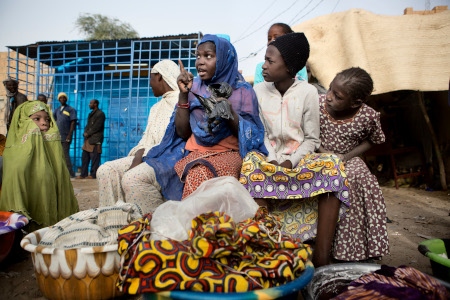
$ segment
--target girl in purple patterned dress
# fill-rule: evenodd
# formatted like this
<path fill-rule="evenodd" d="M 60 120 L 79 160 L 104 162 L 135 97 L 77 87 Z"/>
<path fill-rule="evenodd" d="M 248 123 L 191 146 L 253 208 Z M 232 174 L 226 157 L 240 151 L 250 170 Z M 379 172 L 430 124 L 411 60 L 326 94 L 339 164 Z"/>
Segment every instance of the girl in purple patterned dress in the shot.
<path fill-rule="evenodd" d="M 386 224 L 386 208 L 383 196 L 376 177 L 370 171 L 363 160 L 359 156 L 369 149 L 374 144 L 381 144 L 386 140 L 381 128 L 380 114 L 365 104 L 373 89 L 373 82 L 369 74 L 361 68 L 349 68 L 337 74 L 331 83 L 328 93 L 320 97 L 320 133 L 321 145 L 318 152 L 325 153 L 335 153 L 345 164 L 345 168 L 350 187 L 350 208 L 346 215 L 338 224 L 335 237 L 333 255 L 335 259 L 347 261 L 359 261 L 381 257 L 389 253 L 389 245 Z"/>

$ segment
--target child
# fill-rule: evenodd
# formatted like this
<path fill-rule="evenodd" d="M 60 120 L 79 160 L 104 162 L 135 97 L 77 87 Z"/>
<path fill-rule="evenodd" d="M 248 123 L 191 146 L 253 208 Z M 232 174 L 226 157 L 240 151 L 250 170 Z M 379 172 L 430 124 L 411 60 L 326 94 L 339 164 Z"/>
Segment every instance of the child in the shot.
<path fill-rule="evenodd" d="M 294 32 L 290 26 L 284 23 L 275 23 L 270 26 L 268 31 L 267 42 L 267 46 L 278 37 L 286 34 Z M 254 78 L 254 85 L 264 81 L 262 73 L 262 66 L 265 62 L 260 62 L 256 67 Z M 304 66 L 295 76 L 300 80 L 308 81 L 307 69 Z"/>
<path fill-rule="evenodd" d="M 250 84 L 246 82 L 238 70 L 238 59 L 236 51 L 232 44 L 226 39 L 213 35 L 206 34 L 197 46 L 196 55 L 196 61 L 197 77 L 186 71 L 180 61 L 180 74 L 177 81 L 180 92 L 176 110 L 169 124 L 162 142 L 151 149 L 144 159 L 153 169 L 157 180 L 150 178 L 143 184 L 148 184 L 156 190 L 161 190 L 165 199 L 180 200 L 188 196 L 203 182 L 214 177 L 223 176 L 232 176 L 238 178 L 242 163 L 242 159 L 249 151 L 254 149 L 265 152 L 264 141 L 264 129 L 258 114 L 258 105 L 255 93 Z M 232 92 L 228 99 L 221 98 L 228 104 L 233 118 L 217 118 L 212 122 L 199 100 L 193 93 L 205 98 L 211 97 L 211 93 L 208 87 L 217 83 L 227 83 L 231 86 Z"/>
<path fill-rule="evenodd" d="M 44 110 L 41 110 L 36 112 L 30 116 L 30 119 L 33 120 L 36 125 L 37 125 L 41 132 L 46 132 L 49 130 L 50 124 L 50 118 L 48 113 Z"/>
<path fill-rule="evenodd" d="M 17 212 L 26 216 L 30 221 L 25 230 L 30 231 L 49 226 L 78 211 L 78 206 L 65 162 L 58 129 L 50 113 L 47 105 L 40 101 L 27 101 L 16 108 L 13 116 L 3 155 L 4 173 L 3 185 L 0 201 L 0 210 Z"/>
<path fill-rule="evenodd" d="M 342 208 L 341 218 L 348 205 L 348 188 L 341 161 L 334 155 L 312 153 L 320 146 L 319 133 L 320 121 L 317 89 L 305 81 L 299 81 L 294 75 L 304 67 L 309 56 L 309 45 L 304 33 L 291 33 L 279 37 L 268 45 L 265 56 L 265 62 L 262 67 L 265 82 L 255 86 L 255 90 L 258 100 L 260 113 L 265 129 L 265 145 L 268 150 L 268 157 L 252 151 L 244 159 L 240 180 L 260 205 L 268 205 L 267 199 L 273 199 L 271 210 L 283 220 L 284 224 L 282 230 L 286 233 L 294 235 L 305 241 L 315 238 L 313 261 L 316 267 L 330 263 L 330 252 L 340 207 Z"/>
<path fill-rule="evenodd" d="M 337 74 L 331 83 L 329 91 L 320 98 L 320 129 L 321 145 L 318 152 L 327 153 L 333 153 L 340 157 L 345 163 L 345 167 L 351 189 L 350 198 L 351 206 L 344 219 L 339 222 L 335 239 L 334 252 L 334 257 L 339 260 L 352 261 L 358 261 L 377 258 L 389 253 L 389 246 L 386 225 L 386 208 L 383 196 L 375 176 L 370 171 L 362 159 L 358 157 L 370 148 L 374 144 L 384 143 L 385 138 L 380 121 L 380 114 L 365 104 L 373 89 L 373 82 L 369 74 L 361 68 L 349 68 Z"/>

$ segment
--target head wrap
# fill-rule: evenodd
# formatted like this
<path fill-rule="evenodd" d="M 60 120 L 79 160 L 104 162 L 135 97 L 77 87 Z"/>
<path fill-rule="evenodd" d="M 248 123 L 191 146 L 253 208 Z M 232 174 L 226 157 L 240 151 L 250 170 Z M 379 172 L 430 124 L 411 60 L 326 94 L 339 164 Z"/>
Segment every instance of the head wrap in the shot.
<path fill-rule="evenodd" d="M 177 79 L 180 73 L 180 69 L 178 65 L 174 62 L 170 60 L 163 60 L 155 64 L 151 70 L 151 73 L 157 73 L 161 74 L 164 80 L 174 91 L 178 91 L 179 90 L 177 82 Z"/>
<path fill-rule="evenodd" d="M 200 45 L 207 42 L 211 42 L 215 44 L 216 50 L 216 68 L 214 76 L 205 84 L 209 85 L 211 83 L 215 83 L 226 82 L 234 88 L 238 87 L 239 82 L 245 82 L 243 76 L 239 73 L 238 68 L 238 60 L 237 53 L 234 47 L 227 39 L 206 33 L 199 44 Z"/>
<path fill-rule="evenodd" d="M 8 79 L 3 80 L 3 85 L 6 85 L 7 82 L 12 82 L 16 84 L 17 86 L 19 82 L 18 81 L 14 79 L 9 77 L 10 78 L 6 78 Z"/>
<path fill-rule="evenodd" d="M 68 97 L 66 93 L 62 92 L 60 92 L 57 97 L 58 101 L 61 96 L 65 96 L 68 101 Z"/>
<path fill-rule="evenodd" d="M 44 103 L 40 101 L 36 100 L 32 100 L 34 101 L 28 101 L 27 105 L 24 105 L 23 108 L 24 115 L 29 117 L 30 116 L 35 113 L 39 111 L 45 111 L 48 113 L 49 113 L 48 106 Z"/>
<path fill-rule="evenodd" d="M 306 64 L 306 62 L 309 57 L 310 49 L 308 41 L 304 33 L 296 32 L 286 34 L 276 38 L 274 41 L 269 44 L 276 47 L 279 51 L 291 75 L 294 77 L 297 72 L 303 68 Z"/>
<path fill-rule="evenodd" d="M 27 101 L 17 107 L 13 115 L 3 155 L 4 163 L 3 173 L 8 175 L 3 178 L 0 206 L 0 210 L 8 210 L 19 211 L 31 220 L 28 229 L 33 230 L 52 225 L 78 211 L 78 205 L 70 179 L 69 173 L 66 165 L 59 131 L 49 107 L 40 101 Z M 34 113 L 42 110 L 46 111 L 51 121 L 48 131 L 42 133 L 38 126 L 29 116 Z M 36 174 L 45 174 L 45 176 L 36 176 Z"/>
<path fill-rule="evenodd" d="M 37 100 L 31 100 L 25 102 L 17 107 L 14 113 L 8 133 L 7 143 L 10 142 L 14 144 L 19 143 L 23 143 L 22 136 L 32 129 L 38 130 L 38 128 L 34 121 L 29 117 L 37 112 L 42 111 L 47 112 L 51 120 L 49 129 L 45 134 L 51 134 L 56 133 L 59 135 L 59 131 L 54 120 L 49 106 L 42 102 Z M 60 139 L 58 136 L 58 141 Z"/>

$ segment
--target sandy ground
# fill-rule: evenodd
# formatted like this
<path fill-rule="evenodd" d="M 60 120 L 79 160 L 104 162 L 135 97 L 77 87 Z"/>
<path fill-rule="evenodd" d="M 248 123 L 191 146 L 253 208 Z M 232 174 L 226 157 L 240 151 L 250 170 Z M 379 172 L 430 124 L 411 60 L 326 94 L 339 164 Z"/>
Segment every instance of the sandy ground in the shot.
<path fill-rule="evenodd" d="M 377 263 L 393 266 L 407 265 L 432 275 L 429 259 L 423 256 L 417 249 L 419 243 L 428 238 L 450 238 L 450 192 L 438 191 L 430 192 L 414 188 L 401 188 L 397 190 L 391 187 L 382 187 L 387 206 L 388 218 L 393 222 L 388 224 L 390 243 L 390 254 Z M 11 258 L 0 264 L 0 291 L 1 299 L 37 299 L 41 300 L 45 299 L 39 289 L 35 277 L 31 257 L 26 253 L 18 253 L 18 258 Z M 77 198 L 79 202 L 80 210 L 84 210 L 97 207 L 98 199 L 97 180 L 81 179 L 72 181 Z"/>

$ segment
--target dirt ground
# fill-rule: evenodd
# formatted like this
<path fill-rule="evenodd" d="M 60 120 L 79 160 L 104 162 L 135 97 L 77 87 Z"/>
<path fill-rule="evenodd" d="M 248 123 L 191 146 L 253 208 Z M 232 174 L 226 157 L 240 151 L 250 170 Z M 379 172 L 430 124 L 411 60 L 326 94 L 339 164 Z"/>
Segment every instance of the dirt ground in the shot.
<path fill-rule="evenodd" d="M 393 187 L 382 187 L 386 202 L 388 219 L 392 221 L 388 225 L 388 229 L 390 241 L 390 254 L 377 263 L 393 266 L 408 265 L 428 274 L 432 274 L 429 259 L 423 256 L 417 249 L 419 243 L 425 239 L 432 238 L 450 238 L 450 191 L 436 191 L 432 192 L 410 187 L 402 187 L 397 190 Z M 0 291 L 1 299 L 35 299 L 44 300 L 35 279 L 31 256 L 26 253 L 18 253 L 18 257 L 10 259 L 0 265 Z M 97 207 L 98 199 L 97 180 L 86 179 L 72 181 L 79 204 L 80 210 L 84 210 Z"/>

